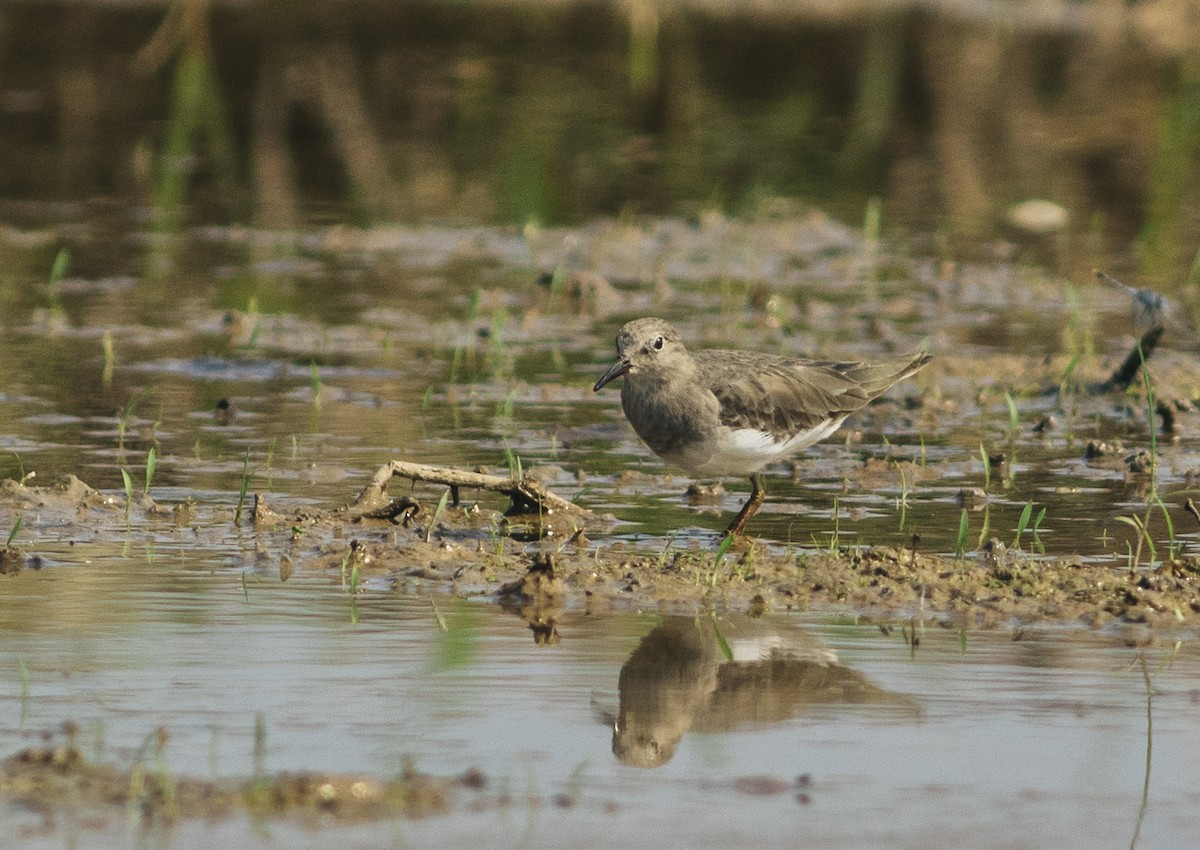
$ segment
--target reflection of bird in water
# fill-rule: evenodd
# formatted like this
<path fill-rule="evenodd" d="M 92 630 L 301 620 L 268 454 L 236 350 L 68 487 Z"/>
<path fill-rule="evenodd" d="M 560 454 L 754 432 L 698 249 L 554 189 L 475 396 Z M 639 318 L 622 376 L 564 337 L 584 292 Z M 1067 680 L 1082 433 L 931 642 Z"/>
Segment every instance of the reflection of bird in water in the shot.
<path fill-rule="evenodd" d="M 1126 284 L 1101 271 L 1096 271 L 1097 278 L 1126 293 L 1131 298 L 1131 317 L 1136 335 L 1140 335 L 1156 327 L 1164 327 L 1174 312 L 1172 306 L 1162 294 L 1149 289 L 1139 289 Z"/>
<path fill-rule="evenodd" d="M 703 618 L 669 617 L 646 636 L 624 664 L 619 675 L 619 709 L 613 728 L 613 751 L 620 762 L 633 766 L 658 767 L 671 760 L 685 734 L 689 731 L 726 731 L 746 725 L 780 722 L 800 715 L 807 705 L 891 704 L 916 713 L 916 704 L 906 697 L 889 693 L 869 682 L 862 674 L 838 664 L 834 653 L 801 629 L 775 630 L 769 620 L 733 619 L 717 622 Z"/>

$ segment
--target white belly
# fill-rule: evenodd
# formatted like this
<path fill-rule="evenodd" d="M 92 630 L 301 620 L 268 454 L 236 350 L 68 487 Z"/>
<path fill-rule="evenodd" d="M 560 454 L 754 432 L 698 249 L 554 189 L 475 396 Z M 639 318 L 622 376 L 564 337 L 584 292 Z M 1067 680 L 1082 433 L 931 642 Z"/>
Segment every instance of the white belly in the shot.
<path fill-rule="evenodd" d="M 783 459 L 830 436 L 839 428 L 846 416 L 833 420 L 829 420 L 780 442 L 767 432 L 749 428 L 731 430 L 721 429 L 715 439 L 690 447 L 673 458 L 667 458 L 693 474 L 701 476 L 718 476 L 748 475 L 775 461 Z"/>

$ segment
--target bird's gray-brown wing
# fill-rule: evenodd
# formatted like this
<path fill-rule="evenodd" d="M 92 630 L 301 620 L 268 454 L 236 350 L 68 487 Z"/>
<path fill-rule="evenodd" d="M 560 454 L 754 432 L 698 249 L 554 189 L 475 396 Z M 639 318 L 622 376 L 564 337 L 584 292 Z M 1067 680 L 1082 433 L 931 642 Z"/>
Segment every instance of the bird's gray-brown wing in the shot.
<path fill-rule="evenodd" d="M 701 351 L 694 354 L 702 379 L 719 401 L 721 423 L 729 427 L 760 429 L 781 440 L 810 429 L 829 419 L 839 419 L 858 410 L 897 381 L 911 374 L 928 362 L 928 354 L 871 364 L 855 362 L 807 361 L 746 352 L 722 351 Z"/>

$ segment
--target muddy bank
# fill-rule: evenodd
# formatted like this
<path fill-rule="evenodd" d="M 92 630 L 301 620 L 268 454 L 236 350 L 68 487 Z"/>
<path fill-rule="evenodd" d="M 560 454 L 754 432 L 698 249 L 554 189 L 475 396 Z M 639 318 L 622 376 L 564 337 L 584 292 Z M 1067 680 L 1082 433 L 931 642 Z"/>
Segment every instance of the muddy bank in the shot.
<path fill-rule="evenodd" d="M 290 818 L 315 826 L 334 823 L 351 824 L 386 817 L 423 817 L 446 812 L 461 794 L 472 797 L 476 806 L 485 798 L 494 805 L 504 802 L 495 794 L 485 795 L 489 779 L 479 770 L 470 770 L 457 777 L 437 778 L 408 767 L 397 777 L 386 779 L 361 775 L 313 773 L 280 773 L 239 780 L 207 780 L 172 776 L 164 753 L 169 733 L 160 727 L 146 743 L 145 751 L 130 769 L 89 760 L 74 743 L 78 730 L 69 727 L 59 734 L 45 733 L 43 742 L 20 751 L 0 762 L 0 798 L 48 815 L 63 808 L 90 811 L 101 817 L 123 808 L 147 825 L 194 817 L 228 817 L 239 813 L 266 818 Z"/>
<path fill-rule="evenodd" d="M 514 500 L 508 507 L 467 500 L 467 493 L 427 483 L 395 496 L 387 491 L 395 470 L 426 470 L 426 480 L 438 478 L 436 468 L 394 463 L 383 466 L 352 503 L 327 510 L 302 509 L 258 497 L 239 520 L 256 534 L 256 575 L 285 582 L 295 573 L 324 574 L 354 595 L 387 588 L 392 592 L 490 598 L 527 620 L 538 642 L 556 641 L 555 618 L 565 609 L 605 610 L 631 608 L 690 612 L 702 608 L 758 613 L 774 610 L 834 611 L 889 623 L 919 618 L 962 629 L 1057 623 L 1092 629 L 1112 626 L 1124 639 L 1141 642 L 1160 632 L 1200 624 L 1200 557 L 1177 550 L 1159 562 L 1134 549 L 1122 566 L 1069 557 L 1048 558 L 1007 546 L 994 536 L 975 552 L 955 558 L 923 551 L 918 536 L 908 547 L 794 547 L 750 537 L 724 548 L 715 533 L 709 546 L 697 541 L 650 550 L 626 541 L 605 541 L 613 520 L 561 500 L 531 477 L 510 487 Z M 50 486 L 35 486 L 9 481 L 0 493 L 0 506 L 78 525 L 80 534 L 98 518 L 128 516 L 130 524 L 171 522 L 188 529 L 195 538 L 225 534 L 238 512 L 189 503 L 167 509 L 143 495 L 128 512 L 121 498 L 102 494 L 70 475 Z M 42 559 L 11 541 L 2 558 L 6 573 L 40 568 Z M 469 487 L 505 478 L 447 470 Z"/>

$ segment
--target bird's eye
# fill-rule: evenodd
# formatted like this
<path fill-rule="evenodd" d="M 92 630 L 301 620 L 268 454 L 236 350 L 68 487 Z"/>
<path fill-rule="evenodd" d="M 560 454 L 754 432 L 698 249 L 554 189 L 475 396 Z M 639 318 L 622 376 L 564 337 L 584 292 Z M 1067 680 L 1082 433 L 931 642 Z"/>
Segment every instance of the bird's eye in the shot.
<path fill-rule="evenodd" d="M 659 350 L 663 349 L 664 343 L 664 339 L 661 335 L 654 340 L 653 345 L 654 349 Z"/>

